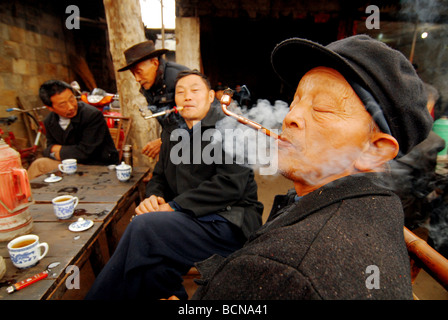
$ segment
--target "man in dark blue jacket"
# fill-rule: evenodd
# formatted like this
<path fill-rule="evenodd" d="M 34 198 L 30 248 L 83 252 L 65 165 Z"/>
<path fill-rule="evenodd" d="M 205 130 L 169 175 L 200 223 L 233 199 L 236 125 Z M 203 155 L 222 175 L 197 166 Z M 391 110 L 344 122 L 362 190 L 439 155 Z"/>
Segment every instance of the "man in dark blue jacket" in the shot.
<path fill-rule="evenodd" d="M 186 67 L 172 62 L 166 61 L 161 56 L 170 50 L 164 49 L 156 49 L 153 41 L 149 40 L 137 44 L 131 47 L 124 52 L 126 61 L 126 65 L 117 71 L 121 72 L 130 70 L 141 87 L 140 91 L 145 97 L 148 103 L 149 110 L 154 113 L 175 107 L 174 96 L 174 90 L 175 80 L 179 72 L 189 69 Z M 157 119 L 162 127 L 162 130 L 168 126 L 177 126 L 178 123 L 183 123 L 183 119 L 176 113 L 172 113 L 168 115 L 159 117 Z M 142 153 L 154 159 L 160 153 L 161 138 L 149 142 L 142 150 Z"/>
<path fill-rule="evenodd" d="M 44 158 L 40 158 L 33 162 L 28 170 L 30 179 L 51 171 L 57 168 L 62 159 L 77 159 L 78 163 L 97 165 L 106 165 L 118 163 L 118 154 L 103 115 L 98 109 L 82 102 L 77 101 L 72 88 L 69 84 L 59 80 L 51 80 L 44 83 L 40 88 L 39 94 L 41 99 L 47 108 L 51 113 L 44 119 L 44 125 L 46 130 L 47 146 L 43 153 Z"/>
<path fill-rule="evenodd" d="M 186 129 L 180 128 L 173 130 L 169 128 L 162 132 L 162 150 L 152 178 L 147 187 L 147 197 L 136 209 L 137 215 L 127 228 L 116 250 L 108 263 L 98 276 L 86 299 L 154 299 L 167 298 L 173 295 L 183 299 L 188 297 L 182 285 L 182 275 L 188 272 L 195 262 L 208 258 L 215 253 L 225 256 L 240 248 L 249 235 L 260 227 L 263 208 L 257 197 L 257 187 L 252 169 L 235 164 L 231 161 L 215 161 L 210 164 L 206 158 L 212 148 L 215 156 L 224 151 L 221 146 L 201 138 L 214 130 L 216 122 L 225 116 L 220 107 L 212 103 L 214 99 L 214 94 L 206 77 L 196 71 L 185 71 L 179 74 L 176 89 L 176 103 L 185 108 L 180 112 L 186 123 Z M 177 132 L 182 134 L 178 138 L 174 138 Z M 184 158 L 179 164 L 177 156 Z"/>

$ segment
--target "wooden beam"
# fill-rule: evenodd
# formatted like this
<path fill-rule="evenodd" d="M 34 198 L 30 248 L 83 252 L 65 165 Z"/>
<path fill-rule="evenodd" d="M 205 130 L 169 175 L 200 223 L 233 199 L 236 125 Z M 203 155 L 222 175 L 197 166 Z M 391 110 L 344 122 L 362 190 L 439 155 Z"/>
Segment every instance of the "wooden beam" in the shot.
<path fill-rule="evenodd" d="M 192 69 L 196 69 L 204 72 L 201 61 L 200 44 L 200 23 L 199 18 L 191 17 L 186 18 L 176 18 L 176 37 L 177 41 L 176 50 L 176 62 L 180 64 L 184 65 Z"/>

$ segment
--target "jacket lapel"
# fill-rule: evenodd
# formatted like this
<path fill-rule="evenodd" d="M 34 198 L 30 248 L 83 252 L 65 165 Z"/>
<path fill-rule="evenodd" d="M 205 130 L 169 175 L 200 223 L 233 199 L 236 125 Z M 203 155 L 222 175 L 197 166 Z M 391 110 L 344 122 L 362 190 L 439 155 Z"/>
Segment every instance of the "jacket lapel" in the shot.
<path fill-rule="evenodd" d="M 328 184 L 303 197 L 298 201 L 283 209 L 276 218 L 268 222 L 251 237 L 252 240 L 271 230 L 282 227 L 292 225 L 304 219 L 315 212 L 331 205 L 345 200 L 368 195 L 376 195 L 389 196 L 393 195 L 392 191 L 385 189 L 384 179 L 386 174 L 370 173 L 364 174 L 357 174 L 342 178 Z"/>

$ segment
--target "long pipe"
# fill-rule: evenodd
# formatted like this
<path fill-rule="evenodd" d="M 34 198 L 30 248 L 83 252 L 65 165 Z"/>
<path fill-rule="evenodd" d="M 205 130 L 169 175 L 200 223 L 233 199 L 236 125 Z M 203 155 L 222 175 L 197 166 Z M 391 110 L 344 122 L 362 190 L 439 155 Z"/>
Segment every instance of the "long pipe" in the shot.
<path fill-rule="evenodd" d="M 170 109 L 153 114 L 148 116 L 142 115 L 144 119 L 150 119 L 164 115 L 169 114 L 173 112 L 177 113 L 178 112 L 183 110 L 183 107 L 178 107 L 176 106 L 171 109 Z"/>
<path fill-rule="evenodd" d="M 256 122 L 246 118 L 240 115 L 236 114 L 226 108 L 231 104 L 232 89 L 225 89 L 222 97 L 220 101 L 222 109 L 225 114 L 234 118 L 239 122 L 245 125 L 247 125 L 257 130 L 259 130 L 265 134 L 275 139 L 279 139 L 279 136 L 273 132 L 268 129 L 264 127 L 260 124 Z"/>
<path fill-rule="evenodd" d="M 416 258 L 423 263 L 423 268 L 438 282 L 448 291 L 448 260 L 425 242 L 404 226 L 404 236 L 408 252 L 412 253 Z"/>

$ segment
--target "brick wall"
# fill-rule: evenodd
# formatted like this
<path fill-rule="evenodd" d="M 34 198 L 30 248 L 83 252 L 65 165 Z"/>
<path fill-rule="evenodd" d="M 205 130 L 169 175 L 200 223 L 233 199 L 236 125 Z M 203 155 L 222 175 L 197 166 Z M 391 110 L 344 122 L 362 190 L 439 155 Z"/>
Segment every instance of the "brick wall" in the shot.
<path fill-rule="evenodd" d="M 20 94 L 31 106 L 37 107 L 42 105 L 38 95 L 38 90 L 41 84 L 47 80 L 55 78 L 70 82 L 72 76 L 69 65 L 69 60 L 67 54 L 71 41 L 67 36 L 63 19 L 65 11 L 63 7 L 39 1 L 26 1 L 0 2 L 0 117 L 12 115 L 6 112 L 7 108 L 17 106 L 17 98 Z M 24 126 L 21 119 L 10 127 L 17 137 L 27 137 Z"/>

